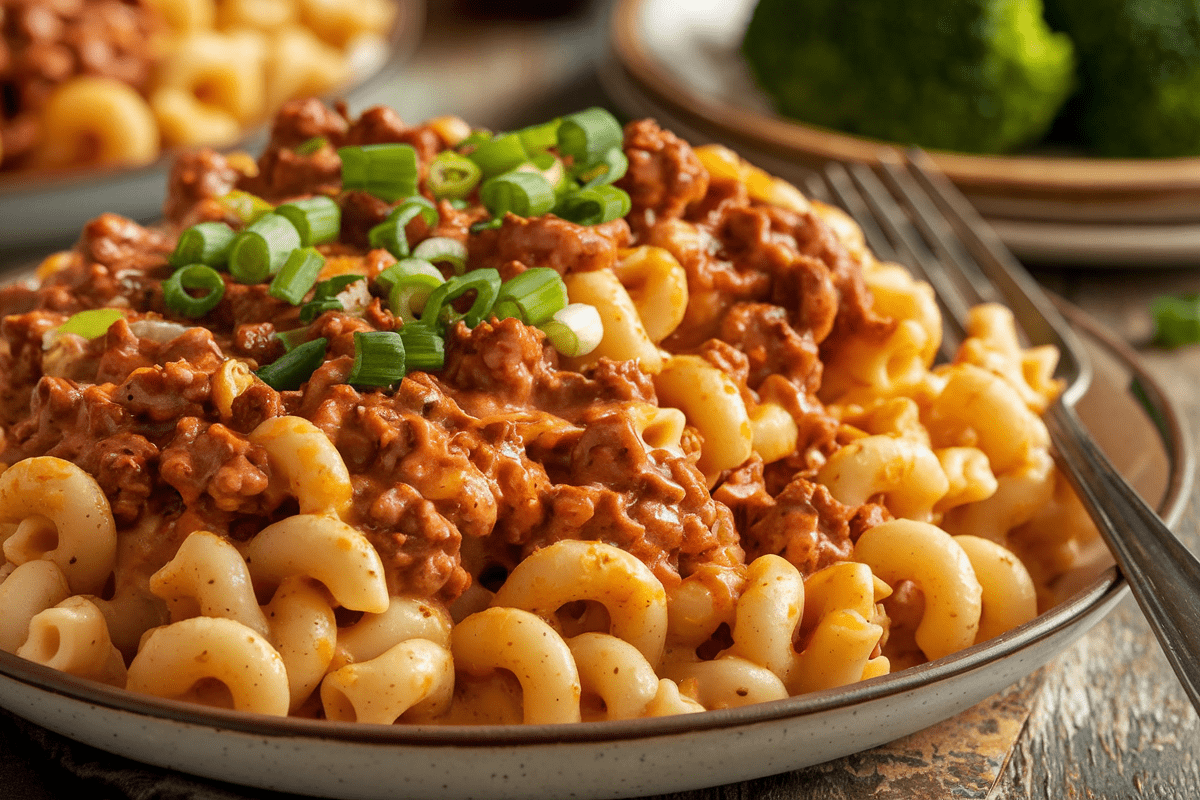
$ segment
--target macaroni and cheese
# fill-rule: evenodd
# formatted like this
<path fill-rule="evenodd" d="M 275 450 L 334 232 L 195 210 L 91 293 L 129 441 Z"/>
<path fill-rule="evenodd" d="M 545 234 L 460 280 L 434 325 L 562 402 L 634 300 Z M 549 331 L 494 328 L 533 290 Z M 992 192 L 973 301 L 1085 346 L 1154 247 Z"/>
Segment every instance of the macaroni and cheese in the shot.
<path fill-rule="evenodd" d="M 327 94 L 375 70 L 387 56 L 389 36 L 401 10 L 395 0 L 94 0 L 66 3 L 43 0 L 8 0 L 3 5 L 3 63 L 0 74 L 5 90 L 5 106 L 0 122 L 0 169 L 42 171 L 93 166 L 137 166 L 156 160 L 162 149 L 203 145 L 230 145 L 291 98 Z"/>
<path fill-rule="evenodd" d="M 383 107 L 352 118 L 310 99 L 286 104 L 258 162 L 204 150 L 181 156 L 172 174 L 164 224 L 148 228 L 107 213 L 88 223 L 75 249 L 46 259 L 34 283 L 0 290 L 0 419 L 2 423 L 0 648 L 67 672 L 142 693 L 259 713 L 378 723 L 551 723 L 693 713 L 837 687 L 951 654 L 1025 623 L 1055 600 L 1055 582 L 1094 532 L 1053 462 L 1040 412 L 1056 393 L 1053 351 L 1022 349 L 1005 308 L 979 307 L 956 359 L 935 364 L 942 326 L 930 287 L 871 255 L 850 218 L 713 144 L 695 148 L 648 119 L 620 126 L 598 108 L 506 135 L 472 130 L 454 117 L 411 126 Z M 202 29 L 209 18 L 188 3 L 175 25 Z M 225 13 L 240 20 L 273 4 L 228 2 Z M 330 3 L 298 4 L 314 16 Z"/>

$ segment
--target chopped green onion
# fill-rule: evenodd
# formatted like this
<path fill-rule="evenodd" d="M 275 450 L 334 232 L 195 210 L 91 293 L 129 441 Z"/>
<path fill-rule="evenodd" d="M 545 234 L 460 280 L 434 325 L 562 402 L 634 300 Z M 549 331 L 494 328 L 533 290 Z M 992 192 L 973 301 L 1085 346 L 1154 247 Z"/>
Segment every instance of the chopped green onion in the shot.
<path fill-rule="evenodd" d="M 428 300 L 432 293 L 445 283 L 439 273 L 436 277 L 422 272 L 413 272 L 397 277 L 389 292 L 389 309 L 405 323 L 413 322 L 421 315 L 428 304 Z"/>
<path fill-rule="evenodd" d="M 265 200 L 255 195 L 239 190 L 233 190 L 218 198 L 217 201 L 227 213 L 237 218 L 245 225 L 251 225 L 263 216 L 273 210 L 274 206 Z"/>
<path fill-rule="evenodd" d="M 477 234 L 483 231 L 500 228 L 503 224 L 503 220 L 500 216 L 495 218 L 482 220 L 474 223 L 469 227 L 470 234 Z"/>
<path fill-rule="evenodd" d="M 435 203 L 421 195 L 413 195 L 402 201 L 390 212 L 389 216 L 404 218 L 406 222 L 420 215 L 429 228 L 435 228 L 441 219 Z"/>
<path fill-rule="evenodd" d="M 389 202 L 416 193 L 419 175 L 418 161 L 415 149 L 411 145 L 398 143 L 340 147 L 337 152 L 342 161 L 342 179 L 343 189 L 364 191 Z"/>
<path fill-rule="evenodd" d="M 501 281 L 497 270 L 488 268 L 475 270 L 460 276 L 452 277 L 434 289 L 427 300 L 421 316 L 422 321 L 440 328 L 461 319 L 470 327 L 474 327 L 482 321 L 492 309 L 501 285 Z M 476 296 L 469 310 L 464 314 L 455 311 L 451 303 L 472 290 L 476 292 Z"/>
<path fill-rule="evenodd" d="M 272 296 L 298 306 L 314 284 L 325 264 L 325 258 L 312 247 L 305 247 L 293 251 L 271 283 L 267 292 Z"/>
<path fill-rule="evenodd" d="M 285 217 L 294 225 L 300 237 L 302 247 L 326 243 L 336 241 L 340 232 L 341 210 L 337 203 L 330 197 L 318 195 L 281 205 L 275 209 L 275 213 Z"/>
<path fill-rule="evenodd" d="M 321 337 L 294 347 L 274 362 L 259 369 L 255 374 L 262 380 L 277 391 L 298 390 L 324 361 L 327 339 Z"/>
<path fill-rule="evenodd" d="M 350 273 L 336 276 L 318 283 L 313 289 L 313 299 L 301 307 L 300 316 L 301 322 L 307 324 L 311 322 L 326 311 L 341 311 L 346 309 L 339 297 L 346 288 L 356 282 L 366 280 L 365 275 Z"/>
<path fill-rule="evenodd" d="M 229 271 L 239 282 L 251 284 L 262 282 L 279 271 L 293 250 L 300 247 L 300 237 L 295 227 L 286 217 L 273 213 L 268 213 L 237 235 L 230 250 L 229 259 Z"/>
<path fill-rule="evenodd" d="M 557 145 L 558 129 L 561 123 L 561 119 L 556 119 L 549 122 L 538 124 L 521 129 L 515 132 L 527 153 L 532 155 L 544 152 Z"/>
<path fill-rule="evenodd" d="M 594 187 L 613 183 L 623 177 L 628 169 L 628 158 L 620 148 L 613 148 L 603 155 L 601 159 L 579 170 L 575 177 L 582 182 L 582 189 L 589 189 Z"/>
<path fill-rule="evenodd" d="M 631 201 L 627 193 L 616 187 L 605 185 L 573 192 L 562 197 L 554 209 L 554 213 L 561 218 L 580 225 L 590 226 L 608 222 L 624 216 L 631 210 Z"/>
<path fill-rule="evenodd" d="M 162 285 L 165 306 L 171 311 L 190 318 L 200 318 L 216 307 L 225 292 L 225 284 L 219 273 L 211 267 L 203 264 L 193 264 L 177 269 Z M 203 290 L 204 294 L 198 297 L 191 295 L 188 290 Z"/>
<path fill-rule="evenodd" d="M 557 188 L 567 185 L 566 180 L 567 175 L 562 161 L 552 153 L 542 153 L 534 156 L 531 160 L 516 168 L 519 171 L 532 172 L 541 174 L 551 186 Z"/>
<path fill-rule="evenodd" d="M 427 183 L 428 187 L 437 199 L 462 199 L 468 196 L 479 183 L 482 177 L 482 171 L 472 160 L 451 150 L 441 152 L 432 159 L 429 165 Z"/>
<path fill-rule="evenodd" d="M 1151 310 L 1155 325 L 1154 343 L 1165 348 L 1174 348 L 1187 344 L 1200 343 L 1200 294 L 1179 296 L 1164 296 L 1156 298 L 1152 303 Z"/>
<path fill-rule="evenodd" d="M 406 373 L 405 343 L 400 335 L 393 331 L 358 331 L 353 334 L 355 351 L 353 366 L 347 380 L 350 385 L 377 386 L 390 386 L 404 377 Z"/>
<path fill-rule="evenodd" d="M 508 212 L 525 217 L 539 216 L 548 212 L 554 207 L 556 197 L 553 188 L 541 173 L 514 171 L 488 179 L 483 183 L 480 194 L 481 200 L 495 218 L 501 218 Z"/>
<path fill-rule="evenodd" d="M 386 293 L 390 293 L 398 279 L 405 276 L 416 274 L 424 274 L 440 281 L 444 280 L 440 271 L 427 260 L 413 257 L 401 260 L 382 271 L 375 278 L 376 285 Z"/>
<path fill-rule="evenodd" d="M 78 311 L 56 328 L 59 333 L 70 333 L 82 336 L 87 339 L 93 339 L 105 334 L 111 325 L 125 316 L 124 312 L 118 309 L 110 308 L 101 308 Z"/>
<path fill-rule="evenodd" d="M 406 355 L 406 366 L 409 371 L 428 371 L 441 369 L 444 365 L 444 340 L 431 326 L 417 322 L 407 323 L 400 328 L 399 333 L 403 341 Z"/>
<path fill-rule="evenodd" d="M 556 350 L 570 358 L 585 355 L 593 351 L 599 344 L 603 336 L 603 325 L 598 311 L 593 306 L 580 303 L 571 303 L 558 312 L 548 321 L 539 326 Z"/>
<path fill-rule="evenodd" d="M 284 344 L 285 352 L 289 352 L 304 343 L 304 339 L 308 335 L 309 331 L 308 327 L 304 327 L 282 332 L 277 331 L 274 335 Z"/>
<path fill-rule="evenodd" d="M 227 262 L 229 251 L 237 234 L 226 222 L 213 221 L 196 224 L 184 230 L 180 235 L 169 262 L 173 266 L 178 267 L 197 263 L 215 267 L 222 266 Z"/>
<path fill-rule="evenodd" d="M 538 325 L 550 319 L 568 304 L 567 289 L 558 271 L 545 267 L 536 267 L 528 269 L 504 282 L 500 288 L 496 302 L 496 316 L 516 316 L 528 325 Z M 507 304 L 516 309 L 517 313 L 511 313 Z"/>
<path fill-rule="evenodd" d="M 611 149 L 622 147 L 624 136 L 622 127 L 612 114 L 603 108 L 595 107 L 569 115 L 563 119 L 557 131 L 558 152 L 572 157 L 576 164 L 590 164 L 598 160 Z"/>
<path fill-rule="evenodd" d="M 373 227 L 368 233 L 368 240 L 372 247 L 385 249 L 398 259 L 409 255 L 406 226 L 419 215 L 429 228 L 436 227 L 440 218 L 436 206 L 425 197 L 417 195 L 408 198 L 394 208 L 383 222 Z"/>
<path fill-rule="evenodd" d="M 461 241 L 447 237 L 430 237 L 419 243 L 412 251 L 412 256 L 433 263 L 446 263 L 450 264 L 455 274 L 462 274 L 465 270 L 468 253 L 466 245 Z"/>
<path fill-rule="evenodd" d="M 461 154 L 468 154 L 482 143 L 489 141 L 494 138 L 493 133 L 485 129 L 477 129 L 455 145 L 455 150 Z"/>
<path fill-rule="evenodd" d="M 332 277 L 317 284 L 314 289 L 314 300 L 321 300 L 335 298 L 344 291 L 347 287 L 360 280 L 366 280 L 366 275 L 354 273 L 347 273 Z"/>
<path fill-rule="evenodd" d="M 498 136 L 489 140 L 480 142 L 468 156 L 480 169 L 484 178 L 489 178 L 506 172 L 527 161 L 529 157 L 518 134 L 511 133 Z"/>
<path fill-rule="evenodd" d="M 311 301 L 302 306 L 299 315 L 300 321 L 305 324 L 309 324 L 321 315 L 327 311 L 339 311 L 344 310 L 344 306 L 340 300 L 330 297 Z"/>
<path fill-rule="evenodd" d="M 314 136 L 293 148 L 293 152 L 298 155 L 305 156 L 311 155 L 328 146 L 329 142 L 324 136 Z"/>

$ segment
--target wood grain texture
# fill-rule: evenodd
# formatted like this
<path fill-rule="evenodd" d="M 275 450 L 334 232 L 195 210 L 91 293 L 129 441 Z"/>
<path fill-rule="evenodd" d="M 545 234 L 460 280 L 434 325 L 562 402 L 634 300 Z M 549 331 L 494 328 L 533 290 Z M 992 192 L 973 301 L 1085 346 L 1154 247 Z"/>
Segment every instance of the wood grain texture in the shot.
<path fill-rule="evenodd" d="M 1135 602 L 1130 597 L 1113 614 L 1052 664 L 1032 705 L 1027 726 L 989 800 L 1080 798 L 1087 800 L 1136 798 L 1200 798 L 1200 720 L 1184 694 Z M 1193 438 L 1200 432 L 1200 345 L 1169 351 L 1149 345 L 1153 327 L 1148 308 L 1158 294 L 1200 292 L 1200 273 L 1177 269 L 1095 273 L 1082 271 L 1042 273 L 1039 278 L 1138 348 L 1141 360 L 1171 395 L 1188 422 Z M 1200 490 L 1193 486 L 1191 501 L 1175 532 L 1195 552 L 1200 552 Z"/>

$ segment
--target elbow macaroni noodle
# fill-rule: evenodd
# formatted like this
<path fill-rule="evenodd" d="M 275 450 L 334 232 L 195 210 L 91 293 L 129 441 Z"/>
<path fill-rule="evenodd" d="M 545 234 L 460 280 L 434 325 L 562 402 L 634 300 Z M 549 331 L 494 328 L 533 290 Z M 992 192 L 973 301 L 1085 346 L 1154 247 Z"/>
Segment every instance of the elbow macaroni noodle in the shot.
<path fill-rule="evenodd" d="M 609 543 L 566 539 L 545 545 L 516 563 L 499 587 L 474 585 L 454 608 L 389 587 L 383 561 L 352 511 L 356 488 L 344 459 L 325 431 L 300 416 L 272 416 L 247 435 L 270 463 L 269 497 L 297 508 L 243 541 L 200 529 L 185 535 L 167 562 L 149 568 L 131 547 L 119 546 L 114 514 L 96 478 L 69 462 L 48 456 L 19 461 L 0 474 L 0 530 L 6 562 L 0 587 L 0 649 L 63 671 L 145 693 L 266 714 L 295 714 L 374 724 L 523 720 L 528 724 L 636 718 L 733 707 L 847 685 L 891 672 L 888 602 L 915 602 L 913 639 L 922 659 L 937 659 L 1021 626 L 1053 598 L 1046 584 L 1095 533 L 1052 461 L 1040 413 L 1056 394 L 1053 350 L 1022 350 L 1007 309 L 986 305 L 973 311 L 966 341 L 951 364 L 933 366 L 942 328 L 932 291 L 896 265 L 874 262 L 849 218 L 745 163 L 723 147 L 696 150 L 714 180 L 740 181 L 754 201 L 821 216 L 865 264 L 863 275 L 889 328 L 852 332 L 826 364 L 820 397 L 839 423 L 839 445 L 814 467 L 815 480 L 845 506 L 881 503 L 888 519 L 858 534 L 849 558 L 806 575 L 781 555 L 763 554 L 729 573 L 704 566 L 668 588 L 640 558 Z M 599 348 L 574 366 L 606 359 L 637 361 L 659 402 L 620 401 L 647 455 L 693 456 L 709 488 L 754 458 L 768 465 L 796 453 L 802 425 L 770 378 L 756 392 L 740 391 L 736 378 L 697 354 L 670 354 L 658 346 L 693 316 L 717 309 L 718 295 L 689 285 L 688 264 L 711 245 L 695 227 L 678 221 L 654 244 L 623 250 L 614 267 L 564 276 L 570 300 L 596 305 L 606 328 Z M 226 133 L 259 112 L 263 94 L 232 63 L 270 59 L 269 39 L 300 50 L 319 46 L 293 27 L 303 21 L 331 48 L 375 30 L 341 0 L 190 1 L 162 4 L 182 44 L 162 70 L 152 104 L 160 120 L 192 118 Z M 232 425 L 234 400 L 258 380 L 242 361 L 227 359 L 212 379 L 212 402 L 222 421 Z M 580 429 L 515 412 L 497 418 L 530 447 L 545 433 L 571 435 Z M 431 475 L 417 488 L 426 502 L 454 502 L 462 478 Z M 213 25 L 237 25 L 250 33 L 216 33 Z M 447 140 L 467 135 L 446 118 Z M 377 3 L 360 3 L 370 15 L 386 16 Z"/>

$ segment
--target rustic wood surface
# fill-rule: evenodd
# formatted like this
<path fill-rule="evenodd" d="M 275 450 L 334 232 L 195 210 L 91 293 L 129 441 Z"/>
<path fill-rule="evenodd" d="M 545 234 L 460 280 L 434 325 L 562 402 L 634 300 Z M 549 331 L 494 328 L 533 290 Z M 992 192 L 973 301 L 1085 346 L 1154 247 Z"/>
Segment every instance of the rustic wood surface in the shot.
<path fill-rule="evenodd" d="M 1020 798 L 1200 798 L 1200 724 L 1131 598 L 1067 651 L 1037 673 L 953 719 L 880 748 L 793 773 L 671 796 L 669 800 L 844 800 L 954 797 L 1013 800 Z M 412 121 L 454 112 L 475 123 L 503 130 L 596 103 L 613 104 L 596 75 L 605 67 L 607 2 L 577 3 L 571 14 L 533 20 L 473 12 L 490 4 L 430 0 L 427 35 L 413 62 L 378 97 Z M 0 712 L 0 798 L 51 800 L 82 797 L 110 800 L 279 800 L 282 795 L 223 786 L 141 766 L 75 744 Z M 1169 352 L 1149 347 L 1149 301 L 1160 293 L 1200 292 L 1200 269 L 1036 271 L 1042 281 L 1137 347 L 1143 362 L 1168 391 L 1194 431 L 1200 431 L 1200 345 Z M 1177 532 L 1190 547 L 1200 550 L 1200 490 L 1195 490 Z"/>

